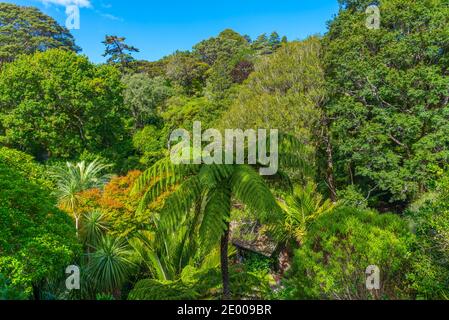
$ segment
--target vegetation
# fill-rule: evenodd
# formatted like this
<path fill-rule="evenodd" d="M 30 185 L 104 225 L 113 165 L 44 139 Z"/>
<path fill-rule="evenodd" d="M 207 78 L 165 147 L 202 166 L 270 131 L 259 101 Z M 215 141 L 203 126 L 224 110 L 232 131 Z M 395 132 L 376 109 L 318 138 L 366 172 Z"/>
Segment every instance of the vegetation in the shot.
<path fill-rule="evenodd" d="M 105 64 L 94 64 L 80 53 L 69 31 L 35 8 L 0 3 L 0 299 L 94 299 L 99 300 L 226 299 L 449 299 L 449 153 L 448 2 L 444 0 L 386 0 L 379 4 L 383 19 L 379 29 L 366 28 L 366 9 L 372 0 L 340 0 L 340 11 L 329 24 L 328 33 L 293 42 L 275 32 L 252 38 L 229 29 L 194 45 L 190 51 L 177 51 L 157 61 L 136 60 L 132 55 L 140 51 L 119 35 L 105 35 Z M 251 161 L 246 151 L 243 164 L 175 164 L 170 160 L 171 133 L 182 128 L 190 132 L 198 120 L 203 129 L 279 129 L 279 171 L 271 176 L 259 175 L 264 161 Z M 66 286 L 68 266 L 79 266 L 82 286 L 77 290 Z M 367 288 L 367 267 L 380 268 L 380 288 Z M 204 145 L 196 144 L 188 150 L 195 152 Z M 275 140 L 265 139 L 271 147 Z"/>

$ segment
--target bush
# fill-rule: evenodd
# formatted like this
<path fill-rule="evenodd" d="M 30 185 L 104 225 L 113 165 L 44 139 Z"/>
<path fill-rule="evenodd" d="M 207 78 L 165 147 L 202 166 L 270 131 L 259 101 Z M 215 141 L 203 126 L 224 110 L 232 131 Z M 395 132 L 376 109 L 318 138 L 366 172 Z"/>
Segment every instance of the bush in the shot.
<path fill-rule="evenodd" d="M 417 237 L 417 250 L 414 261 L 414 268 L 413 273 L 409 276 L 417 295 L 418 299 L 449 299 L 449 200 L 449 184 L 447 184 L 434 199 L 428 200 L 420 207 L 415 210 L 408 213 Z"/>
<path fill-rule="evenodd" d="M 11 281 L 7 279 L 1 274 L 0 275 L 0 301 L 5 300 L 24 300 L 26 299 L 26 295 L 24 294 L 22 290 L 16 288 L 11 286 Z"/>
<path fill-rule="evenodd" d="M 18 171 L 5 165 L 0 160 L 0 272 L 9 280 L 11 285 L 16 288 L 22 288 L 27 297 L 33 292 L 37 294 L 49 281 L 63 277 L 65 268 L 74 262 L 76 255 L 79 251 L 74 225 L 70 218 L 55 207 L 55 203 L 46 190 L 28 180 Z"/>
<path fill-rule="evenodd" d="M 301 248 L 296 251 L 292 268 L 288 275 L 287 286 L 293 287 L 291 294 L 292 298 L 311 299 L 395 299 L 408 298 L 410 293 L 407 276 L 411 263 L 412 246 L 415 238 L 407 228 L 407 223 L 397 216 L 389 214 L 380 215 L 376 212 L 348 207 L 339 207 L 333 211 L 319 218 L 311 228 Z M 366 279 L 365 270 L 372 265 L 377 265 L 381 270 L 381 289 L 370 293 L 366 288 Z"/>
<path fill-rule="evenodd" d="M 45 167 L 36 163 L 33 157 L 25 153 L 12 149 L 4 147 L 0 147 L 0 162 L 16 170 L 24 176 L 31 180 L 31 181 L 44 187 L 51 189 L 53 185 L 50 180 L 45 178 L 46 174 Z"/>

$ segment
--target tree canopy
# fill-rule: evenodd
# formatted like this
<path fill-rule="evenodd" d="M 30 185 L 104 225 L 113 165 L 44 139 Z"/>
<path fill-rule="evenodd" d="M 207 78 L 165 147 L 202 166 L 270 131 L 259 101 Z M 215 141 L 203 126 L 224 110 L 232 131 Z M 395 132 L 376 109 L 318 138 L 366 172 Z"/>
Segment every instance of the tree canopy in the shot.
<path fill-rule="evenodd" d="M 86 57 L 57 49 L 22 57 L 4 67 L 0 74 L 0 129 L 2 143 L 12 146 L 29 153 L 42 161 L 52 157 L 68 159 L 81 155 L 85 151 L 96 153 L 112 149 L 119 144 L 125 136 L 123 121 L 126 114 L 123 104 L 122 89 L 119 72 L 112 66 L 96 66 L 89 62 Z"/>
<path fill-rule="evenodd" d="M 81 49 L 76 46 L 74 38 L 66 28 L 61 26 L 52 18 L 44 14 L 39 10 L 33 7 L 26 7 L 5 3 L 0 3 L 0 67 L 7 62 L 11 62 L 21 54 L 31 54 L 38 51 L 43 51 L 54 48 L 58 48 L 77 52 Z"/>

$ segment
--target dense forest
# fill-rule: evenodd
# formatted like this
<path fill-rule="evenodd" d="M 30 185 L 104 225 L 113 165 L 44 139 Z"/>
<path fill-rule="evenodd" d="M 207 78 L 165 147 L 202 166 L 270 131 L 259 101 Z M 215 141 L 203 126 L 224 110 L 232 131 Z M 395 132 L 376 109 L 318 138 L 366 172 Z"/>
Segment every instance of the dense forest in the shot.
<path fill-rule="evenodd" d="M 243 299 L 292 300 L 303 299 L 449 299 L 449 2 L 445 0 L 383 0 L 378 4 L 381 14 L 381 28 L 367 28 L 367 9 L 372 0 L 339 0 L 340 11 L 328 24 L 327 33 L 295 41 L 270 30 L 255 39 L 228 29 L 195 45 L 188 51 L 178 51 L 155 62 L 134 59 L 138 50 L 121 35 L 104 35 L 105 63 L 93 64 L 82 52 L 69 30 L 35 8 L 0 3 L 0 300 L 94 300 Z M 169 138 L 174 129 L 192 130 L 194 122 L 200 121 L 203 128 L 279 129 L 279 171 L 273 176 L 261 176 L 258 169 L 264 164 L 174 164 L 170 161 Z M 367 268 L 374 266 L 380 270 L 379 287 L 367 287 Z M 70 282 L 69 267 L 79 267 L 80 283 Z"/>

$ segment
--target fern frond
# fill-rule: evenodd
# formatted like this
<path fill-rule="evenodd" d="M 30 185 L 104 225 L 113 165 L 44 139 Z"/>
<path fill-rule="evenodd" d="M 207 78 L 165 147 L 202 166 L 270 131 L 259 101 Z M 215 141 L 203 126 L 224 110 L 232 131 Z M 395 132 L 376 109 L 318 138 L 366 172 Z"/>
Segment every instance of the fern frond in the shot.
<path fill-rule="evenodd" d="M 199 234 L 204 245 L 213 245 L 217 243 L 228 227 L 228 223 L 230 218 L 232 193 L 229 185 L 225 185 L 221 184 L 207 193 L 204 214 L 199 230 Z"/>
<path fill-rule="evenodd" d="M 246 205 L 261 218 L 262 222 L 275 221 L 281 216 L 282 211 L 270 190 L 260 175 L 252 168 L 246 165 L 239 165 L 236 166 L 231 180 L 232 192 L 237 199 Z"/>

